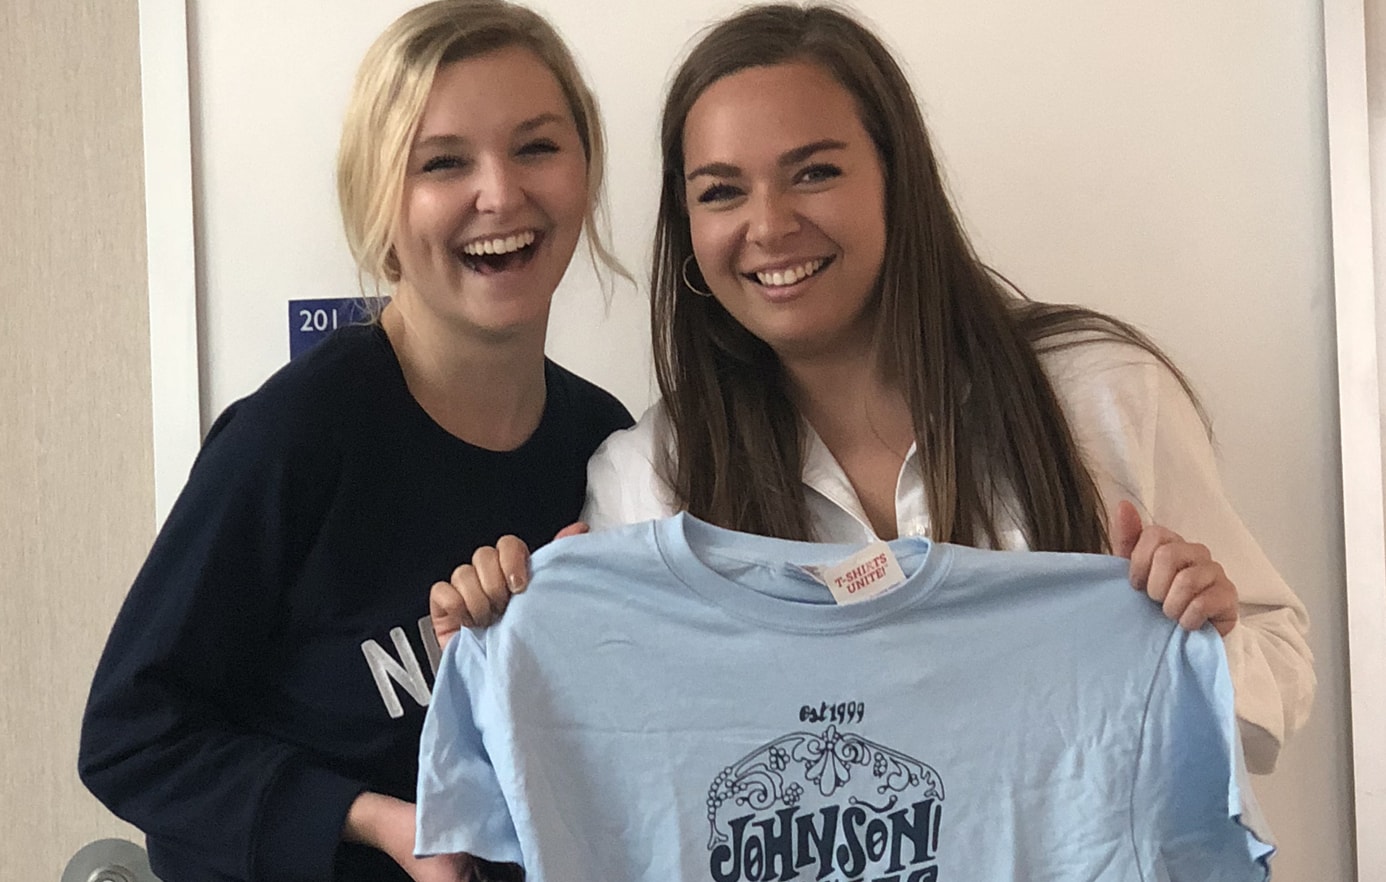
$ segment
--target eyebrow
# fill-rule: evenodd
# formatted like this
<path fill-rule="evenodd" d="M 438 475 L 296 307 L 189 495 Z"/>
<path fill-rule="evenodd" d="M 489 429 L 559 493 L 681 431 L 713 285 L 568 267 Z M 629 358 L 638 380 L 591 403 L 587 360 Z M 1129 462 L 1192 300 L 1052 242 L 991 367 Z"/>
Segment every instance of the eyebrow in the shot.
<path fill-rule="evenodd" d="M 564 118 L 557 113 L 549 112 L 535 116 L 520 123 L 515 129 L 515 134 L 527 134 L 546 125 L 563 122 Z M 453 146 L 467 143 L 467 139 L 453 134 L 439 134 L 422 139 L 414 144 L 414 149 L 427 148 L 439 146 Z"/>
<path fill-rule="evenodd" d="M 795 165 L 822 151 L 847 149 L 848 145 L 842 141 L 831 139 L 821 139 L 787 151 L 779 158 L 778 165 L 782 167 Z M 741 174 L 741 169 L 731 164 L 722 162 L 714 162 L 698 167 L 686 175 L 686 180 L 690 181 L 701 176 L 726 177 L 735 177 Z"/>
<path fill-rule="evenodd" d="M 548 124 L 555 123 L 562 123 L 565 119 L 558 114 L 553 112 L 548 112 L 537 116 L 523 122 L 516 128 L 516 132 L 529 132 Z"/>

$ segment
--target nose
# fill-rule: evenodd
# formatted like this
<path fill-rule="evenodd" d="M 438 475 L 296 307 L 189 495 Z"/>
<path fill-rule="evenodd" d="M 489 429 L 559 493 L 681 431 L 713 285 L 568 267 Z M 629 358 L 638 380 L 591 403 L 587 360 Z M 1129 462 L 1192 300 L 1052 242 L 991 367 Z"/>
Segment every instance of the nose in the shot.
<path fill-rule="evenodd" d="M 749 215 L 748 239 L 755 244 L 770 244 L 796 232 L 800 229 L 800 222 L 794 201 L 790 195 L 771 189 L 764 189 L 753 195 L 749 202 Z"/>
<path fill-rule="evenodd" d="M 476 210 L 486 213 L 503 214 L 519 205 L 523 200 L 523 190 L 518 171 L 505 158 L 491 157 L 479 162 L 475 178 L 476 190 Z"/>

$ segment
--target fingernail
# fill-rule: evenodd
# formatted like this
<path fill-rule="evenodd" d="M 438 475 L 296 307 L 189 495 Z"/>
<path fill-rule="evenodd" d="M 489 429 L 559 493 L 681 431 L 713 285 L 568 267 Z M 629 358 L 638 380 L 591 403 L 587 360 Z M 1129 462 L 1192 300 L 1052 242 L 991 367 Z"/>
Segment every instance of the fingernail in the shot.
<path fill-rule="evenodd" d="M 509 586 L 512 594 L 518 594 L 523 592 L 527 586 L 526 580 L 519 574 L 512 574 L 508 576 Z"/>

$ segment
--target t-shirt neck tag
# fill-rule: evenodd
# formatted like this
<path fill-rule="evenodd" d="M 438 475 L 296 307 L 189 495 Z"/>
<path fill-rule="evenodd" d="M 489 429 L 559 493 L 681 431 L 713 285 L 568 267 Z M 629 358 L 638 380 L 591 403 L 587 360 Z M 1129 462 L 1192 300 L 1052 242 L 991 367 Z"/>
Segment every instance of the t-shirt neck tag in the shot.
<path fill-rule="evenodd" d="M 878 540 L 835 565 L 803 567 L 811 576 L 828 587 L 839 605 L 855 603 L 876 598 L 896 589 L 907 580 L 894 554 L 886 542 Z"/>

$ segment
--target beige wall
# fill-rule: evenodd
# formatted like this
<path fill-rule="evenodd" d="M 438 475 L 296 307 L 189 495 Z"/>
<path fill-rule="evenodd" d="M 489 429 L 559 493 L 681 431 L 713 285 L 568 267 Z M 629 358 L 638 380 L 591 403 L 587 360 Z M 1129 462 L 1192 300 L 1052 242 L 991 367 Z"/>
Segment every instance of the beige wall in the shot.
<path fill-rule="evenodd" d="M 74 772 L 79 719 L 96 658 L 117 607 L 151 539 L 153 520 L 149 362 L 143 210 L 137 0 L 6 0 L 0 7 L 0 354 L 0 623 L 0 838 L 0 880 L 57 880 L 71 855 L 86 842 L 109 835 L 131 835 L 86 793 Z"/>

